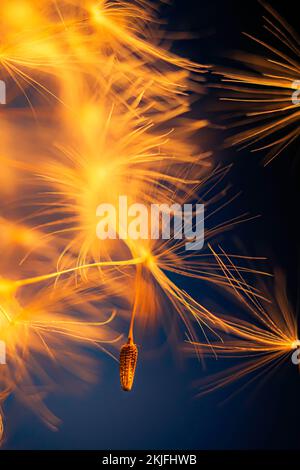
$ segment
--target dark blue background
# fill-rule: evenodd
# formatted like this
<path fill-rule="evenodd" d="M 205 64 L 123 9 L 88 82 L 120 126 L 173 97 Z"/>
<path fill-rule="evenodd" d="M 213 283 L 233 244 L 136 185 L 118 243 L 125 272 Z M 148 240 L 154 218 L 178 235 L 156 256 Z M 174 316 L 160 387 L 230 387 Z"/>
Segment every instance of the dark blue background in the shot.
<path fill-rule="evenodd" d="M 63 421 L 58 433 L 52 433 L 30 414 L 18 407 L 12 406 L 11 413 L 10 437 L 4 448 L 15 449 L 211 449 L 299 448 L 299 405 L 300 377 L 297 369 L 288 361 L 261 387 L 256 383 L 242 391 L 224 404 L 222 402 L 240 388 L 240 384 L 201 399 L 194 398 L 198 390 L 192 384 L 206 373 L 194 358 L 179 365 L 168 349 L 164 349 L 160 356 L 149 359 L 147 352 L 152 346 L 150 339 L 144 342 L 141 350 L 134 391 L 128 395 L 120 391 L 117 363 L 105 358 L 99 386 L 82 397 L 52 398 L 48 403 Z M 244 191 L 238 203 L 242 212 L 248 210 L 253 214 L 261 214 L 262 218 L 240 228 L 238 233 L 247 251 L 254 255 L 269 255 L 273 263 L 280 264 L 287 273 L 291 300 L 296 305 L 297 287 L 298 204 L 299 146 L 291 147 L 270 166 L 265 169 L 260 166 L 261 155 L 252 156 L 249 152 L 220 151 L 217 147 L 223 136 L 212 131 L 205 145 L 215 146 L 217 157 L 225 162 L 234 162 L 234 167 L 228 178 L 237 191 Z M 202 63 L 214 63 L 222 61 L 219 53 L 231 48 L 245 49 L 255 52 L 256 46 L 241 36 L 240 32 L 244 30 L 254 33 L 260 32 L 262 11 L 257 1 L 209 0 L 178 0 L 163 8 L 163 15 L 169 20 L 169 30 L 188 30 L 198 34 L 200 39 L 178 43 L 174 49 Z M 292 24 L 296 17 L 296 1 L 271 2 Z M 214 118 L 209 111 L 209 98 L 197 103 L 196 115 Z M 206 285 L 191 286 L 190 281 L 181 281 L 184 289 L 211 295 Z M 224 247 L 232 241 L 229 233 L 223 240 Z M 223 302 L 216 292 L 214 300 Z"/>

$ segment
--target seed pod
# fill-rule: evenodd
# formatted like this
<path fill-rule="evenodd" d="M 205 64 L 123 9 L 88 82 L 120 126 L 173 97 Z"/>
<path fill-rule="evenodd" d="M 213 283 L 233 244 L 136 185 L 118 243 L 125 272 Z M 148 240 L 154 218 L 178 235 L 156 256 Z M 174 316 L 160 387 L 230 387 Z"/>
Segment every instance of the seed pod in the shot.
<path fill-rule="evenodd" d="M 127 343 L 122 346 L 120 353 L 120 376 L 121 386 L 124 391 L 131 391 L 133 385 L 138 355 L 138 348 L 130 338 Z"/>
<path fill-rule="evenodd" d="M 4 434 L 4 425 L 2 415 L 0 411 L 0 445 L 3 438 Z"/>

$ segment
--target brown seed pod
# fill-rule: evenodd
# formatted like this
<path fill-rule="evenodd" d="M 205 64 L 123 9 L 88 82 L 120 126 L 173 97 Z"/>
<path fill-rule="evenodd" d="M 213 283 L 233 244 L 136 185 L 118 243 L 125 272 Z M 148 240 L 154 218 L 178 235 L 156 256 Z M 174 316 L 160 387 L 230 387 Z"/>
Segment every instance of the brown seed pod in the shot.
<path fill-rule="evenodd" d="M 133 385 L 138 355 L 138 350 L 137 345 L 133 343 L 132 339 L 128 339 L 128 343 L 122 346 L 120 353 L 120 376 L 121 386 L 124 391 L 131 391 Z"/>
<path fill-rule="evenodd" d="M 2 414 L 0 412 L 0 445 L 3 438 L 4 434 L 4 427 Z"/>

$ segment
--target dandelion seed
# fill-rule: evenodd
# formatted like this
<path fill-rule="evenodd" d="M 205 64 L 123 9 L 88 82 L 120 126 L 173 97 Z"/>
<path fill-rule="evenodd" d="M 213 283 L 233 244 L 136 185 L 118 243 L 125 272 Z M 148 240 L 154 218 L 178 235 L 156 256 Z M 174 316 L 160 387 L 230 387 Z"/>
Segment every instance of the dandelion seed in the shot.
<path fill-rule="evenodd" d="M 0 412 L 0 444 L 2 440 L 4 435 L 4 427 L 3 418 L 1 414 Z"/>
<path fill-rule="evenodd" d="M 122 346 L 120 354 L 120 378 L 122 389 L 125 391 L 131 391 L 134 381 L 138 355 L 138 349 L 136 345 L 130 337 L 127 343 Z"/>

